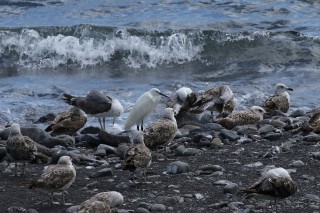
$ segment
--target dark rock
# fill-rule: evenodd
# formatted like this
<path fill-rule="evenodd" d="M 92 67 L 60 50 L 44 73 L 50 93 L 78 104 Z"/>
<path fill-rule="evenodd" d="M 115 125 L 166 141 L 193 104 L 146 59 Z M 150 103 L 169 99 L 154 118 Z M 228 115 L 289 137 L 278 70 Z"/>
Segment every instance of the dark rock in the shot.
<path fill-rule="evenodd" d="M 84 134 L 97 134 L 102 130 L 100 128 L 96 127 L 94 127 L 90 126 L 85 128 L 79 133 Z"/>
<path fill-rule="evenodd" d="M 231 130 L 226 129 L 222 129 L 220 133 L 222 137 L 231 141 L 235 141 L 241 137 L 235 132 Z"/>
<path fill-rule="evenodd" d="M 281 138 L 282 134 L 280 133 L 276 133 L 270 132 L 266 134 L 263 138 L 269 140 L 277 140 Z"/>
<path fill-rule="evenodd" d="M 91 147 L 95 147 L 99 146 L 102 142 L 97 136 L 89 134 L 87 134 L 83 136 L 82 140 L 86 141 Z"/>
<path fill-rule="evenodd" d="M 302 110 L 298 110 L 300 109 L 294 111 L 288 116 L 293 117 L 294 117 L 294 118 L 306 115 L 306 113 Z"/>
<path fill-rule="evenodd" d="M 52 148 L 56 146 L 62 146 L 67 148 L 68 147 L 73 147 L 74 145 L 73 143 L 68 140 L 66 140 L 56 137 L 52 137 L 47 139 L 46 139 L 44 143 L 41 144 L 45 146 L 45 147 Z"/>
<path fill-rule="evenodd" d="M 179 145 L 181 146 L 177 147 L 175 154 L 177 156 L 190 156 L 199 154 L 201 151 L 201 150 L 194 148 L 186 148 L 182 145 Z"/>
<path fill-rule="evenodd" d="M 131 139 L 127 136 L 119 135 L 114 135 L 109 133 L 105 131 L 101 131 L 100 133 L 99 131 L 98 137 L 101 141 L 101 143 L 106 144 L 111 146 L 116 147 L 120 144 L 123 143 L 131 143 L 130 140 Z"/>
<path fill-rule="evenodd" d="M 4 157 L 5 157 L 7 152 L 6 153 L 6 148 L 4 147 L 0 147 L 0 163 Z"/>

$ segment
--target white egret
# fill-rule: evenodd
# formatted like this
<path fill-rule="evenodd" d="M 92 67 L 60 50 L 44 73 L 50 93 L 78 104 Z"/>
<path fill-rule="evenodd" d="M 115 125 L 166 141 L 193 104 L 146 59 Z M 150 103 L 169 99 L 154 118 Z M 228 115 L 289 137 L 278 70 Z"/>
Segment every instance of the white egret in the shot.
<path fill-rule="evenodd" d="M 160 90 L 156 88 L 153 88 L 148 91 L 144 93 L 138 98 L 130 112 L 126 121 L 125 126 L 125 130 L 129 130 L 135 123 L 137 126 L 137 130 L 139 130 L 139 125 L 141 128 L 142 131 L 143 129 L 143 123 L 146 117 L 152 113 L 155 109 L 160 101 L 162 95 L 163 96 L 169 98 L 169 97 L 160 92 Z"/>

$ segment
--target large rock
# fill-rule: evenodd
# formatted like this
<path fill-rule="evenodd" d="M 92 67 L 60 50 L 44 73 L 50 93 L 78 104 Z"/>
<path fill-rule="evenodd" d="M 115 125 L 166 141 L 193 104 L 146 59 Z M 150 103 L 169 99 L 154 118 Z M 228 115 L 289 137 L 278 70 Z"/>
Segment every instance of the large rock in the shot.
<path fill-rule="evenodd" d="M 190 171 L 190 167 L 188 163 L 180 161 L 176 161 L 171 163 L 167 166 L 167 174 L 175 174 L 186 173 Z"/>

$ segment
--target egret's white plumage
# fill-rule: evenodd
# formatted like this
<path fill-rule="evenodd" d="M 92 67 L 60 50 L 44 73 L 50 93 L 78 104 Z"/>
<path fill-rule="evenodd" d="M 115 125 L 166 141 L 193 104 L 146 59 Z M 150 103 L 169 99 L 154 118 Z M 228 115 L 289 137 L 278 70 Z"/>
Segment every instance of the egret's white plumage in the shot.
<path fill-rule="evenodd" d="M 264 106 L 263 106 L 267 112 L 272 112 L 276 110 L 280 110 L 280 111 L 285 113 L 288 112 L 290 104 L 290 96 L 288 92 L 286 91 L 293 91 L 293 89 L 281 83 L 277 83 L 275 87 L 275 94 L 267 99 L 264 103 Z"/>
<path fill-rule="evenodd" d="M 77 97 L 67 94 L 63 94 L 64 96 L 63 100 L 67 103 L 71 105 L 76 106 L 83 110 L 84 112 L 90 116 L 97 117 L 99 121 L 101 129 L 101 130 L 105 130 L 105 118 L 108 117 L 113 117 L 113 122 L 114 122 L 116 118 L 120 116 L 124 110 L 119 100 L 112 96 L 108 95 L 106 95 L 100 92 L 95 90 L 91 90 L 85 97 Z"/>
<path fill-rule="evenodd" d="M 143 123 L 146 117 L 155 110 L 161 98 L 161 95 L 167 97 L 169 97 L 161 93 L 159 89 L 155 88 L 153 88 L 148 91 L 144 93 L 138 98 L 130 112 L 126 121 L 125 126 L 125 130 L 129 130 L 135 123 L 137 126 L 138 131 L 140 125 L 141 129 L 142 131 L 143 129 Z"/>
<path fill-rule="evenodd" d="M 144 141 L 147 147 L 151 148 L 155 148 L 159 146 L 160 145 L 167 145 L 170 141 L 174 139 L 175 136 L 178 129 L 176 120 L 174 116 L 174 110 L 171 108 L 166 108 L 163 117 L 152 123 L 144 130 Z"/>
<path fill-rule="evenodd" d="M 68 189 L 72 184 L 75 180 L 76 176 L 76 171 L 73 165 L 72 166 L 71 158 L 68 156 L 61 156 L 57 165 L 50 165 L 45 167 L 42 174 L 40 178 L 36 180 L 26 180 L 25 182 L 31 185 L 30 186 L 29 188 L 37 187 L 38 188 L 43 188 L 48 190 L 51 191 L 52 197 L 52 202 L 53 200 L 53 193 L 54 191 L 58 191 L 62 192 L 63 200 L 63 204 L 65 204 L 64 195 L 64 191 Z"/>
<path fill-rule="evenodd" d="M 234 112 L 226 117 L 224 118 L 219 119 L 215 120 L 220 124 L 226 128 L 231 129 L 237 126 L 252 124 L 258 123 L 259 121 L 263 120 L 263 115 L 266 111 L 262 108 L 258 106 L 254 106 L 250 108 L 251 109 L 240 111 Z"/>

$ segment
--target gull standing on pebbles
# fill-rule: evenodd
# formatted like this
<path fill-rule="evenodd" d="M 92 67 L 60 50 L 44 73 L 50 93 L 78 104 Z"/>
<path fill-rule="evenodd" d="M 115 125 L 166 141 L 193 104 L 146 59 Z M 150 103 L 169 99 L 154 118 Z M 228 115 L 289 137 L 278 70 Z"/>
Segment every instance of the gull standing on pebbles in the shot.
<path fill-rule="evenodd" d="M 160 90 L 156 88 L 153 88 L 148 91 L 144 93 L 138 98 L 130 112 L 127 118 L 125 125 L 125 130 L 129 130 L 135 123 L 137 126 L 137 130 L 139 130 L 139 125 L 141 130 L 142 132 L 143 130 L 143 123 L 146 117 L 150 115 L 156 108 L 160 101 L 162 95 L 163 96 L 169 98 L 169 97 L 164 94 L 160 92 Z"/>
<path fill-rule="evenodd" d="M 142 168 L 143 170 L 145 181 L 146 183 L 147 175 L 146 170 L 151 164 L 152 157 L 151 153 L 149 149 L 144 143 L 144 139 L 143 132 L 141 131 L 134 131 L 132 134 L 132 143 L 133 143 L 126 151 L 124 155 L 124 159 L 122 163 L 122 169 L 132 171 L 130 172 L 135 172 L 137 169 Z"/>
<path fill-rule="evenodd" d="M 124 110 L 119 100 L 114 97 L 105 95 L 104 94 L 100 92 L 95 90 L 91 90 L 85 97 L 77 97 L 67 94 L 63 94 L 64 97 L 63 100 L 70 105 L 76 106 L 83 110 L 86 114 L 91 115 L 89 116 L 97 117 L 99 121 L 101 130 L 105 130 L 105 117 L 113 117 L 113 122 L 114 124 L 116 118 L 120 116 L 123 112 Z"/>
<path fill-rule="evenodd" d="M 286 198 L 292 195 L 296 192 L 298 188 L 297 183 L 293 180 L 288 172 L 288 171 L 283 168 L 279 167 L 281 168 L 275 168 L 268 171 L 256 182 L 253 185 L 246 189 L 242 189 L 243 192 L 250 194 L 254 193 L 260 195 L 265 198 L 273 200 L 275 200 L 275 204 L 276 203 L 278 198 Z M 276 207 L 277 209 L 277 204 Z"/>
<path fill-rule="evenodd" d="M 75 180 L 76 176 L 76 171 L 73 165 L 72 166 L 71 158 L 68 156 L 61 156 L 57 165 L 50 165 L 45 167 L 43 172 L 41 176 L 38 180 L 27 180 L 23 182 L 30 184 L 29 188 L 44 188 L 50 191 L 51 191 L 52 199 L 52 203 L 54 203 L 53 200 L 53 192 L 58 191 L 62 192 L 62 197 L 63 203 L 65 206 L 65 201 L 64 194 L 66 191 L 72 184 Z"/>
<path fill-rule="evenodd" d="M 35 159 L 35 155 L 37 151 L 37 147 L 35 142 L 32 139 L 27 136 L 22 136 L 19 124 L 15 123 L 11 125 L 10 129 L 10 133 L 8 138 L 6 142 L 6 149 L 7 153 L 11 155 L 15 160 L 20 160 L 24 161 L 21 175 L 24 175 L 25 165 L 26 167 L 26 161 L 28 162 Z M 15 164 L 15 175 L 17 175 L 17 161 Z"/>
<path fill-rule="evenodd" d="M 230 114 L 234 110 L 235 106 L 235 100 L 234 95 L 232 91 L 229 86 L 225 85 L 220 86 L 214 87 L 206 91 L 202 94 L 198 96 L 197 100 L 193 105 L 191 112 L 196 113 L 201 113 L 206 110 L 207 110 L 211 111 L 211 115 L 213 120 L 213 111 L 215 111 L 219 112 L 219 117 L 225 117 Z"/>
<path fill-rule="evenodd" d="M 287 113 L 289 109 L 290 103 L 290 96 L 288 92 L 286 91 L 293 91 L 293 89 L 288 87 L 285 85 L 281 83 L 277 83 L 275 87 L 275 94 L 267 99 L 264 103 L 264 104 L 263 108 L 268 112 L 274 112 L 275 110 L 279 110 L 284 113 Z"/>
<path fill-rule="evenodd" d="M 174 116 L 174 110 L 171 108 L 166 108 L 163 117 L 152 123 L 144 130 L 144 141 L 147 147 L 151 148 L 155 148 L 161 145 L 166 145 L 165 148 L 165 157 L 167 160 L 167 144 L 174 139 L 175 136 L 178 129 L 177 126 L 176 120 Z"/>
<path fill-rule="evenodd" d="M 226 117 L 226 118 L 217 119 L 216 122 L 228 129 L 231 129 L 235 127 L 236 126 L 246 125 L 251 124 L 255 124 L 263 120 L 263 114 L 267 112 L 262 108 L 258 106 L 254 106 L 250 108 L 251 109 L 235 112 L 234 112 Z"/>
<path fill-rule="evenodd" d="M 75 133 L 85 125 L 87 121 L 87 117 L 85 113 L 79 108 L 75 106 L 74 106 L 66 111 L 65 111 L 58 114 L 53 121 L 45 130 L 45 131 L 49 132 L 54 135 L 65 134 L 71 135 Z"/>

